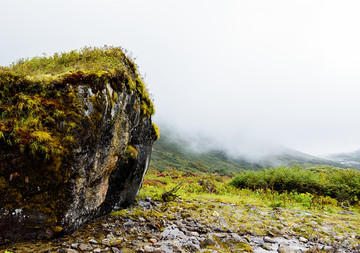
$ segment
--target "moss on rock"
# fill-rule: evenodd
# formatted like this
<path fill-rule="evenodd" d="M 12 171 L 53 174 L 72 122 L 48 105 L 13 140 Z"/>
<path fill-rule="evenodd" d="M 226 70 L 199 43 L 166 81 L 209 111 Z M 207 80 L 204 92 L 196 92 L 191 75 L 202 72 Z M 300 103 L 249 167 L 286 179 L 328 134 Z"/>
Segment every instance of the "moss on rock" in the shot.
<path fill-rule="evenodd" d="M 142 104 L 140 111 L 123 110 L 133 122 L 134 127 L 145 120 L 149 120 L 154 112 L 154 106 L 134 63 L 125 54 L 121 48 L 113 47 L 94 48 L 86 47 L 81 50 L 58 54 L 48 57 L 35 57 L 31 59 L 22 59 L 8 67 L 0 67 L 0 197 L 0 207 L 10 210 L 21 209 L 24 215 L 32 217 L 33 212 L 37 213 L 36 222 L 28 227 L 32 229 L 48 229 L 49 237 L 63 230 L 62 218 L 69 207 L 73 193 L 69 190 L 69 186 L 80 184 L 84 178 L 94 173 L 94 179 L 86 179 L 96 186 L 96 177 L 104 176 L 104 180 L 99 191 L 106 191 L 108 178 L 111 171 L 104 173 L 91 163 L 93 158 L 89 159 L 89 164 L 94 167 L 94 172 L 84 172 L 78 168 L 74 168 L 73 163 L 80 152 L 95 152 L 97 145 L 130 145 L 116 142 L 110 143 L 102 131 L 117 131 L 116 135 L 129 138 L 129 123 L 124 119 L 117 119 L 118 126 L 114 127 L 116 115 L 115 107 L 119 108 L 125 100 L 120 102 L 121 97 L 128 96 L 122 94 L 133 94 L 127 103 L 131 103 L 131 109 L 137 104 Z M 136 159 L 138 152 L 135 148 L 129 150 L 130 158 Z M 0 217 L 0 228 L 7 219 Z M 40 217 L 44 216 L 43 222 L 39 222 Z"/>

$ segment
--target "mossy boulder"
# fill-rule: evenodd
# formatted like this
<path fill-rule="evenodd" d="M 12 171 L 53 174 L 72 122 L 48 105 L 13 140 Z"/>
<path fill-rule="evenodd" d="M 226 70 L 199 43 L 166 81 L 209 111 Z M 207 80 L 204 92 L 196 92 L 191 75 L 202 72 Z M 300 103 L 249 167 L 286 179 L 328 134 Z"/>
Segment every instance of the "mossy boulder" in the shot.
<path fill-rule="evenodd" d="M 142 185 L 143 177 L 148 167 L 153 143 L 157 138 L 158 130 L 151 121 L 154 110 L 154 106 L 134 63 L 125 54 L 122 48 L 104 47 L 102 48 L 83 48 L 82 50 L 59 54 L 49 57 L 22 59 L 8 67 L 0 67 L 0 243 L 11 241 L 51 238 L 59 234 L 73 231 L 85 222 L 95 217 L 127 206 L 133 201 Z"/>

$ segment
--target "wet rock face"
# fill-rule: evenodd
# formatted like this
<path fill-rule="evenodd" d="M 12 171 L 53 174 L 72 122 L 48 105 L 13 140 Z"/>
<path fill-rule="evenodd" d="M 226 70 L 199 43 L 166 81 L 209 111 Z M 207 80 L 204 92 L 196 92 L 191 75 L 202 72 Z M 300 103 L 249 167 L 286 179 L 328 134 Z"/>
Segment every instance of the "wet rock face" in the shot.
<path fill-rule="evenodd" d="M 142 118 L 140 112 L 134 109 L 137 99 L 136 93 L 122 93 L 117 96 L 117 100 L 111 107 L 109 101 L 114 99 L 111 88 L 108 84 L 105 89 L 99 92 L 104 96 L 105 100 L 100 113 L 104 115 L 93 131 L 89 133 L 88 122 L 84 121 L 82 127 L 83 131 L 78 133 L 82 142 L 80 146 L 76 151 L 72 167 L 79 168 L 71 176 L 69 182 L 70 189 L 72 189 L 70 207 L 65 214 L 62 222 L 69 225 L 65 230 L 70 231 L 76 228 L 93 217 L 128 206 L 136 197 L 141 186 L 142 181 L 150 160 L 150 156 L 154 139 L 153 127 L 149 118 Z M 84 103 L 92 103 L 85 98 Z"/>
<path fill-rule="evenodd" d="M 50 158 L 32 155 L 27 152 L 27 147 L 22 151 L 17 150 L 15 146 L 4 142 L 0 142 L 0 244 L 15 241 L 52 238 L 57 235 L 73 231 L 86 222 L 100 215 L 126 207 L 135 199 L 141 187 L 143 178 L 148 168 L 153 143 L 156 138 L 156 132 L 149 116 L 141 109 L 142 98 L 136 89 L 132 89 L 126 84 L 117 84 L 118 80 L 110 82 L 106 79 L 99 78 L 95 87 L 91 82 L 78 84 L 74 81 L 64 82 L 60 93 L 65 96 L 73 96 L 76 102 L 73 122 L 75 126 L 71 130 L 71 145 L 63 146 L 68 149 L 62 154 L 51 154 Z M 57 131 L 68 131 L 63 121 L 55 122 L 53 128 Z M 60 108 L 66 106 L 66 100 L 60 100 L 64 103 L 56 106 Z M 62 140 L 61 133 L 59 139 Z"/>

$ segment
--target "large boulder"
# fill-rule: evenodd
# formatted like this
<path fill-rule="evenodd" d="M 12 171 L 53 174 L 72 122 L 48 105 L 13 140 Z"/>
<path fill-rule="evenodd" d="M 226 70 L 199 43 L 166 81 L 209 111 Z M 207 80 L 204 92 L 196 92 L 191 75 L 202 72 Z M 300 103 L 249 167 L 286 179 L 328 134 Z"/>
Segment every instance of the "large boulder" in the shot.
<path fill-rule="evenodd" d="M 158 130 L 151 120 L 151 116 L 154 112 L 153 104 L 134 63 L 118 48 L 103 47 L 105 48 L 86 48 L 68 53 L 56 54 L 54 56 L 21 60 L 9 67 L 0 67 L 0 243 L 15 241 L 51 238 L 59 234 L 70 232 L 97 216 L 128 206 L 138 194 L 149 163 L 153 143 L 158 137 Z"/>

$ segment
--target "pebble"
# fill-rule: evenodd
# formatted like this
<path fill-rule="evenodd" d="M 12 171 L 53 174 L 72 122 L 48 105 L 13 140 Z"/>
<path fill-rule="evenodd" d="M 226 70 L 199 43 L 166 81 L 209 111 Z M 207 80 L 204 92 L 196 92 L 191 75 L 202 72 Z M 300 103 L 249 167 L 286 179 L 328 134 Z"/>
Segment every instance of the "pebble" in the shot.
<path fill-rule="evenodd" d="M 78 253 L 78 251 L 74 249 L 70 249 L 66 248 L 67 249 L 62 249 L 58 250 L 58 252 L 67 253 Z"/>
<path fill-rule="evenodd" d="M 273 250 L 272 247 L 268 246 L 270 245 L 262 244 L 261 247 L 262 248 L 268 251 L 272 251 Z"/>
<path fill-rule="evenodd" d="M 268 230 L 267 232 L 267 236 L 268 235 L 272 237 L 274 237 L 275 236 L 273 232 L 272 234 L 272 232 Z"/>
<path fill-rule="evenodd" d="M 334 240 L 337 241 L 342 241 L 343 239 L 343 237 L 341 236 L 334 236 Z"/>
<path fill-rule="evenodd" d="M 263 237 L 264 242 L 271 243 L 276 243 L 276 241 L 271 238 L 267 236 Z"/>
<path fill-rule="evenodd" d="M 93 250 L 93 247 L 91 245 L 82 243 L 79 245 L 79 249 L 83 251 L 89 251 Z"/>
<path fill-rule="evenodd" d="M 155 250 L 156 249 L 152 246 L 145 246 L 144 248 L 144 252 L 147 253 L 153 253 Z"/>
<path fill-rule="evenodd" d="M 190 232 L 191 236 L 199 237 L 199 233 L 197 232 Z"/>
<path fill-rule="evenodd" d="M 303 237 L 301 237 L 300 236 L 299 241 L 303 243 L 307 243 L 308 241 L 309 240 Z"/>
<path fill-rule="evenodd" d="M 157 239 L 153 238 L 152 238 L 148 240 L 150 241 L 150 242 L 154 244 L 157 243 Z"/>
<path fill-rule="evenodd" d="M 72 245 L 71 243 L 71 248 L 76 249 L 80 248 L 79 247 L 79 243 L 73 243 Z"/>
<path fill-rule="evenodd" d="M 111 242 L 110 239 L 106 238 L 102 240 L 102 245 L 109 246 L 111 246 Z"/>
<path fill-rule="evenodd" d="M 64 242 L 60 244 L 62 245 L 60 246 L 69 247 L 70 244 L 68 242 Z"/>
<path fill-rule="evenodd" d="M 339 211 L 338 214 L 351 215 L 357 215 L 353 212 L 349 211 Z"/>
<path fill-rule="evenodd" d="M 221 226 L 226 229 L 230 227 L 229 226 L 226 220 L 221 216 L 219 216 L 218 219 L 220 226 Z"/>
<path fill-rule="evenodd" d="M 244 238 L 243 238 L 237 234 L 235 233 L 231 233 L 230 235 L 233 240 L 238 243 L 242 242 L 246 242 L 248 241 Z"/>
<path fill-rule="evenodd" d="M 111 249 L 113 253 L 121 253 L 123 252 L 119 249 L 115 247 L 112 247 Z"/>
<path fill-rule="evenodd" d="M 201 248 L 206 248 L 208 246 L 213 246 L 217 243 L 211 238 L 209 237 L 207 238 L 201 242 Z"/>
<path fill-rule="evenodd" d="M 299 253 L 302 251 L 294 249 L 286 245 L 284 245 L 280 244 L 278 248 L 278 252 L 281 253 Z"/>
<path fill-rule="evenodd" d="M 88 242 L 92 244 L 98 244 L 98 242 L 94 239 L 90 239 Z"/>
<path fill-rule="evenodd" d="M 187 243 L 186 241 L 183 245 L 182 243 L 182 247 L 186 249 L 191 252 L 198 252 L 200 250 L 200 246 L 199 245 L 189 241 Z"/>

